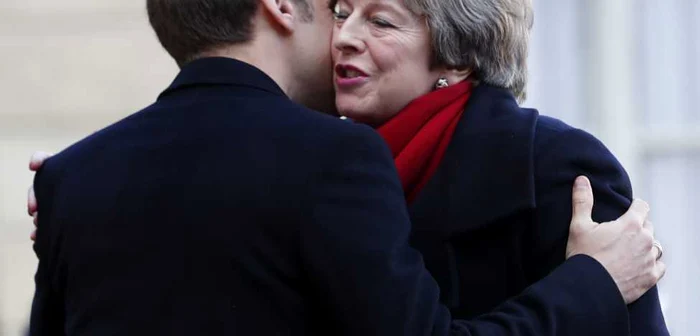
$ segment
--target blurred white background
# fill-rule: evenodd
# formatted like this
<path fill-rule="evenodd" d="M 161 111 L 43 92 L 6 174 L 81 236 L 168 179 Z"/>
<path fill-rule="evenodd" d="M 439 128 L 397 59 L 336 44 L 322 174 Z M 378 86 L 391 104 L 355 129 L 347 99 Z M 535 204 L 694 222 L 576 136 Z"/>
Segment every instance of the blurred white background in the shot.
<path fill-rule="evenodd" d="M 649 200 L 659 240 L 664 244 L 669 272 L 660 285 L 663 306 L 672 336 L 700 335 L 700 319 L 694 317 L 700 309 L 700 238 L 700 228 L 690 216 L 700 205 L 700 116 L 694 103 L 700 95 L 700 0 L 535 0 L 535 21 L 530 60 L 529 98 L 524 105 L 538 108 L 541 113 L 555 116 L 595 134 L 607 144 L 629 171 L 635 187 L 636 196 Z M 88 134 L 151 103 L 176 75 L 177 67 L 161 49 L 148 25 L 144 0 L 0 0 L 0 177 L 0 335 L 22 335 L 27 323 L 33 292 L 33 275 L 37 263 L 28 238 L 32 223 L 25 210 L 25 195 L 33 176 L 27 169 L 28 156 L 35 150 L 58 151 Z"/>

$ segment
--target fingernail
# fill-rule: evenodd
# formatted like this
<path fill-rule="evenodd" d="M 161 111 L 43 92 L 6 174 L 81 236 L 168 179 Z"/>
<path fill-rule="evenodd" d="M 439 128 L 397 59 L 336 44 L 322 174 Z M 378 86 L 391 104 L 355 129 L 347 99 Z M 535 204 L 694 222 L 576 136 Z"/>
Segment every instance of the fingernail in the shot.
<path fill-rule="evenodd" d="M 583 177 L 584 176 L 580 176 L 576 178 L 575 182 L 575 186 L 578 187 L 582 188 L 584 187 L 588 187 L 588 182 L 587 178 Z"/>

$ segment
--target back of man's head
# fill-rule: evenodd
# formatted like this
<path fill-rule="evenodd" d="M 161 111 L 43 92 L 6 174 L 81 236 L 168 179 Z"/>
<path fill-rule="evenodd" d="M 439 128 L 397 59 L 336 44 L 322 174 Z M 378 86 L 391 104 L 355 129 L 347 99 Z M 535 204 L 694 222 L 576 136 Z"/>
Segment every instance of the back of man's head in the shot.
<path fill-rule="evenodd" d="M 147 7 L 149 20 L 161 44 L 180 66 L 200 57 L 204 53 L 211 52 L 218 48 L 249 42 L 254 36 L 254 20 L 259 4 L 259 0 L 147 0 Z M 313 12 L 307 0 L 294 0 L 308 18 L 312 18 Z"/>

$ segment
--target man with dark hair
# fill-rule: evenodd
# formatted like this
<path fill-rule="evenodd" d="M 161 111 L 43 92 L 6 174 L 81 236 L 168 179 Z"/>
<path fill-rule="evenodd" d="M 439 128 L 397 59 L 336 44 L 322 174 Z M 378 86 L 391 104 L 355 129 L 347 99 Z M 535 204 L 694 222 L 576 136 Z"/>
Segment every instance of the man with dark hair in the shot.
<path fill-rule="evenodd" d="M 205 56 L 207 52 L 215 52 L 215 49 L 229 45 L 242 44 L 253 40 L 253 19 L 258 9 L 258 0 L 210 0 L 188 1 L 158 0 L 148 0 L 147 5 L 149 20 L 162 45 L 175 60 L 181 66 L 195 59 Z M 313 20 L 313 10 L 308 0 L 291 0 L 298 8 L 299 18 L 305 23 Z"/>
<path fill-rule="evenodd" d="M 289 25 L 282 27 L 286 32 L 270 26 L 264 21 L 254 20 L 261 6 L 261 0 L 198 0 L 194 1 L 172 0 L 147 0 L 147 7 L 149 20 L 163 47 L 181 67 L 191 61 L 204 57 L 221 56 L 222 52 L 233 47 L 238 54 L 242 48 L 253 43 L 261 45 L 265 42 L 266 56 L 285 58 L 285 63 L 291 64 L 290 69 L 275 69 L 293 77 L 294 85 L 283 89 L 291 99 L 312 109 L 324 112 L 331 112 L 335 110 L 334 97 L 331 73 L 332 67 L 329 51 L 332 18 L 326 1 L 308 0 L 284 0 L 285 6 L 294 7 L 297 24 L 292 32 Z M 298 38 L 275 42 L 270 34 L 295 34 Z M 269 61 L 258 58 L 253 64 L 260 68 Z M 295 51 L 290 54 L 278 53 L 286 48 L 291 48 Z"/>
<path fill-rule="evenodd" d="M 637 299 L 663 276 L 663 263 L 655 263 L 650 231 L 643 227 L 648 209 L 643 202 L 635 202 L 629 212 L 618 220 L 598 226 L 590 218 L 593 197 L 584 177 L 574 187 L 574 213 L 568 250 L 571 257 L 553 273 L 493 312 L 473 321 L 452 321 L 447 308 L 439 304 L 438 286 L 425 269 L 420 255 L 408 246 L 410 228 L 403 193 L 388 150 L 374 130 L 310 110 L 299 103 L 327 110 L 333 104 L 329 47 L 332 19 L 322 0 L 162 0 L 148 0 L 149 19 L 163 45 L 183 69 L 154 104 L 90 136 L 44 162 L 34 181 L 40 216 L 34 249 L 39 257 L 30 333 L 34 335 L 495 335 L 621 335 L 628 332 L 626 304 Z"/>

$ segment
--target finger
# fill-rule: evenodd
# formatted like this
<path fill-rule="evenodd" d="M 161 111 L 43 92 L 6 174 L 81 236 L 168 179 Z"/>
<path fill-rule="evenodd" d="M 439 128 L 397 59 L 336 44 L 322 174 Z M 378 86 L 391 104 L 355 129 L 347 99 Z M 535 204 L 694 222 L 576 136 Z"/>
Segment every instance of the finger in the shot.
<path fill-rule="evenodd" d="M 572 193 L 572 229 L 576 225 L 581 226 L 594 225 L 591 216 L 594 202 L 593 193 L 590 182 L 586 176 L 579 176 L 575 181 Z M 578 228 L 584 229 L 588 227 L 579 227 Z"/>
<path fill-rule="evenodd" d="M 37 210 L 37 203 L 35 194 L 33 186 L 29 188 L 28 192 L 27 203 L 27 207 L 28 213 L 31 217 Z"/>
<path fill-rule="evenodd" d="M 37 171 L 43 164 L 46 159 L 50 158 L 53 154 L 45 152 L 39 151 L 33 153 L 30 159 L 29 168 L 32 171 Z"/>
<path fill-rule="evenodd" d="M 644 221 L 643 228 L 649 231 L 653 238 L 654 234 L 654 230 L 653 223 L 649 220 L 648 219 Z"/>
<path fill-rule="evenodd" d="M 36 230 L 35 230 L 33 231 L 32 231 L 30 235 L 30 239 L 33 241 L 36 241 Z"/>
<path fill-rule="evenodd" d="M 655 267 L 655 275 L 657 279 L 657 282 L 663 278 L 665 276 L 667 267 L 665 263 L 660 261 L 657 261 Z"/>
<path fill-rule="evenodd" d="M 626 213 L 621 217 L 619 219 L 620 222 L 624 223 L 630 227 L 636 227 L 641 228 L 646 220 L 649 212 L 649 208 L 648 204 L 644 201 L 640 199 L 635 199 Z"/>

